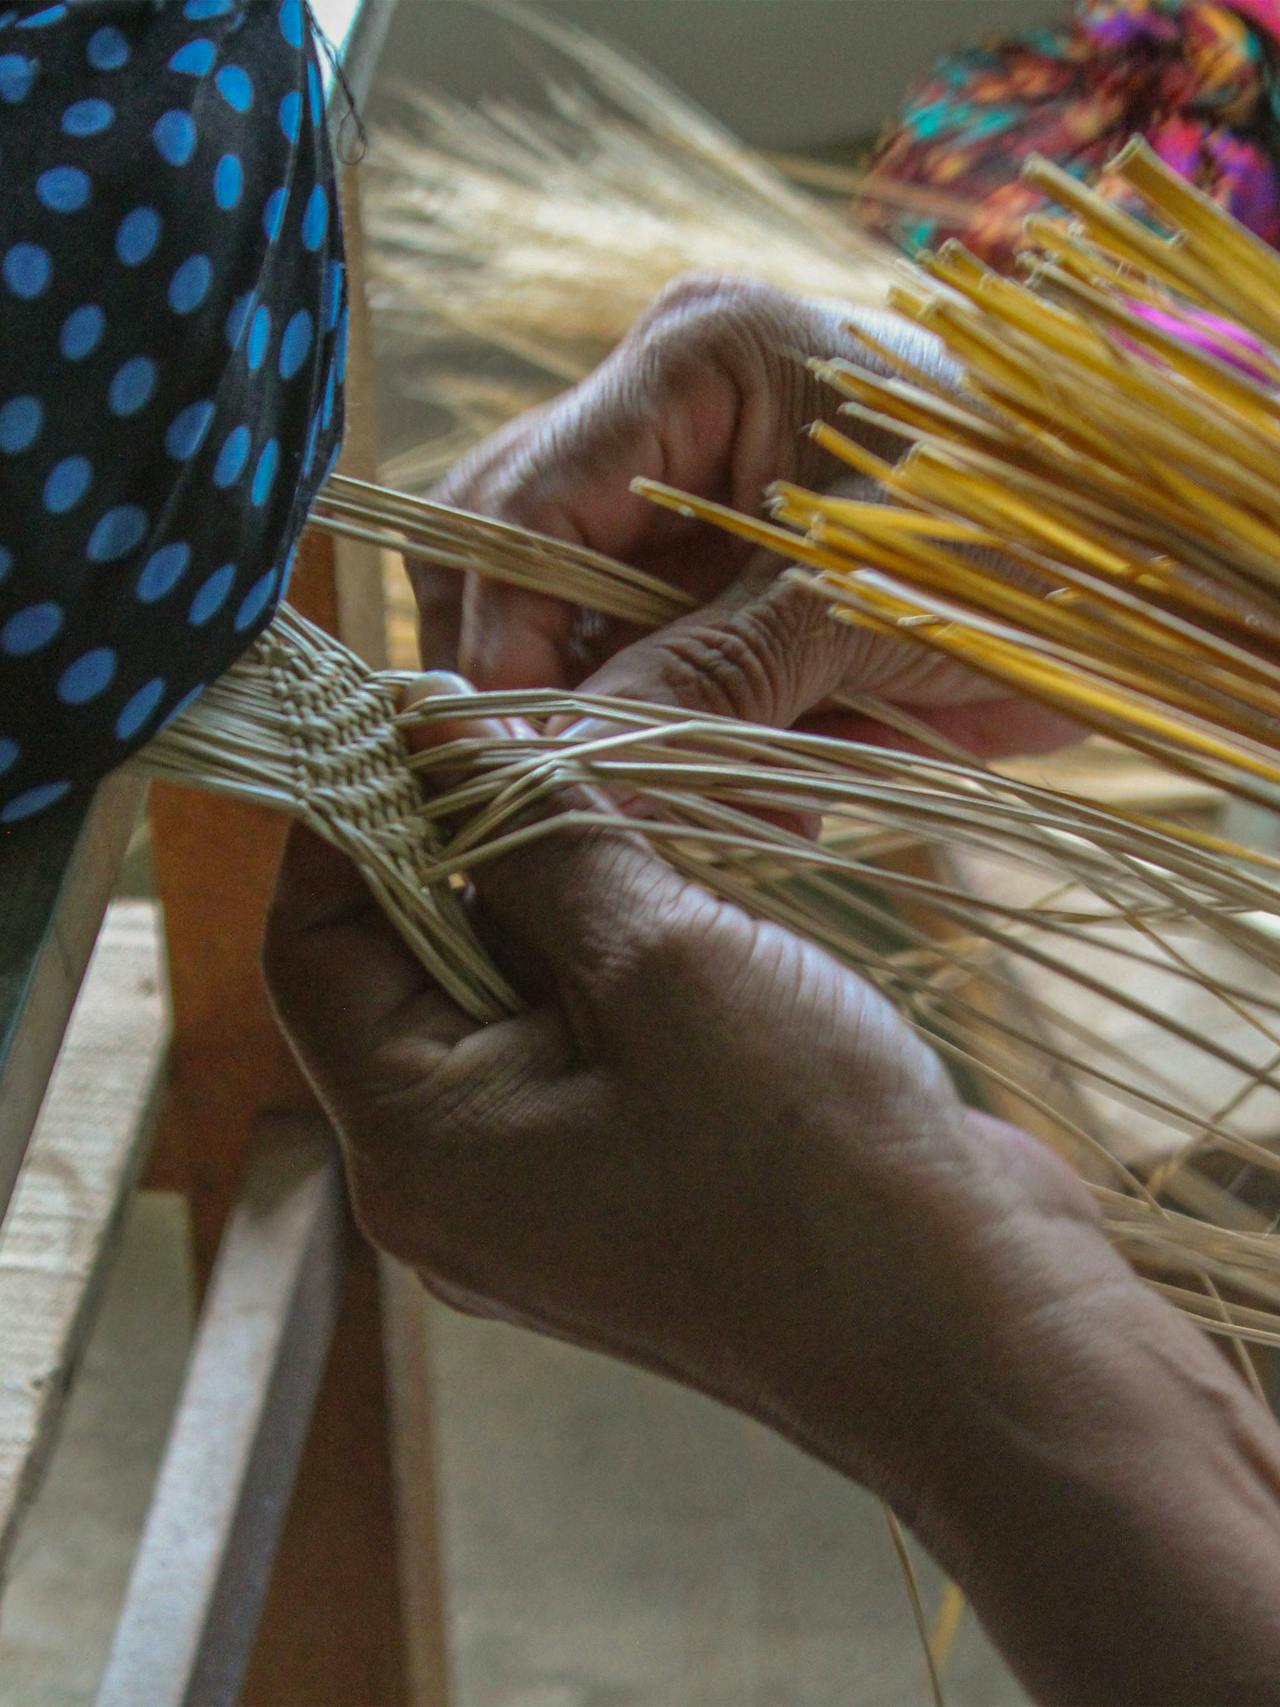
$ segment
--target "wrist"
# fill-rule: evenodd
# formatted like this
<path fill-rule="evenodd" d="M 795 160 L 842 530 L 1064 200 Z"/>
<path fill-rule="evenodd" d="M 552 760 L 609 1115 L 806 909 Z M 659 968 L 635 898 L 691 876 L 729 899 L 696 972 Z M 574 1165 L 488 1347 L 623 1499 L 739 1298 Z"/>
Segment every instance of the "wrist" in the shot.
<path fill-rule="evenodd" d="M 997 1353 L 962 1384 L 931 1438 L 927 1464 L 917 1455 L 913 1483 L 899 1482 L 906 1515 L 926 1546 L 967 1593 L 982 1621 L 1036 1700 L 1134 1707 L 1273 1702 L 1276 1698 L 1274 1659 L 1279 1639 L 1280 1434 L 1218 1348 L 1130 1275 L 1049 1308 L 1044 1336 L 1025 1344 L 1016 1359 Z"/>
<path fill-rule="evenodd" d="M 855 1178 L 825 1165 L 821 1182 L 802 1182 L 803 1234 L 787 1243 L 800 1279 L 773 1291 L 785 1304 L 786 1321 L 769 1323 L 768 1338 L 782 1355 L 767 1366 L 788 1427 L 809 1449 L 899 1505 L 904 1516 L 930 1494 L 939 1466 L 951 1457 L 948 1439 L 972 1439 L 987 1412 L 1036 1415 L 1051 1402 L 1045 1379 L 1060 1354 L 1049 1349 L 1115 1288 L 1127 1299 L 1146 1297 L 1145 1289 L 1107 1242 L 1088 1192 L 1064 1163 L 1023 1132 L 940 1103 L 927 1131 L 914 1122 L 860 1140 Z"/>

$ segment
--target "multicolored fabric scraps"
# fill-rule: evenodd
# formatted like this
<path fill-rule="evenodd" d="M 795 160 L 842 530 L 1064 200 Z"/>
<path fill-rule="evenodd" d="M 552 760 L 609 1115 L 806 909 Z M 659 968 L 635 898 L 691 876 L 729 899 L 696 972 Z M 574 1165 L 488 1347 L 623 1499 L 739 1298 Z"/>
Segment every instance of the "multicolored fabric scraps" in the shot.
<path fill-rule="evenodd" d="M 1018 177 L 1018 163 L 1033 153 L 1043 154 L 1073 174 L 1108 185 L 1100 169 L 1133 133 L 1141 133 L 1163 159 L 1268 243 L 1280 246 L 1280 0 L 1078 0 L 1064 25 L 968 51 L 942 62 L 915 92 L 900 120 L 875 150 L 858 213 L 865 222 L 912 253 L 955 236 L 996 268 L 1012 267 L 1026 216 L 1045 204 L 1042 195 Z"/>

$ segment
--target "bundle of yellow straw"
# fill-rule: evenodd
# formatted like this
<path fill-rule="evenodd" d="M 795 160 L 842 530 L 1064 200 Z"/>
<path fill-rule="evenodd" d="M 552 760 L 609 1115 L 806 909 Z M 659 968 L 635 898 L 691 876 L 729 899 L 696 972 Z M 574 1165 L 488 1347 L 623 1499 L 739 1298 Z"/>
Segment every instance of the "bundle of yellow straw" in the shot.
<path fill-rule="evenodd" d="M 939 336 L 966 375 L 959 399 L 881 349 L 898 374 L 887 380 L 847 363 L 814 364 L 854 413 L 896 433 L 911 449 L 896 468 L 825 424 L 812 432 L 837 459 L 879 482 L 901 507 L 851 503 L 781 484 L 770 494 L 777 526 L 741 522 L 679 495 L 645 487 L 656 500 L 703 513 L 808 565 L 840 616 L 941 652 L 1205 781 L 1273 808 L 1280 776 L 1280 522 L 1276 514 L 1280 366 L 1269 342 L 1280 337 L 1280 259 L 1134 141 L 1113 166 L 1176 235 L 1165 238 L 1131 220 L 1054 166 L 1033 162 L 1029 175 L 1075 212 L 1077 222 L 1032 221 L 1029 285 L 998 276 L 954 244 L 925 264 L 945 294 L 902 286 L 890 298 L 898 311 Z M 1013 573 L 995 576 L 973 566 L 974 547 L 998 547 Z"/>
<path fill-rule="evenodd" d="M 1232 843 L 1209 826 L 1154 818 L 988 770 L 953 750 L 922 757 L 556 690 L 483 695 L 480 710 L 521 714 L 535 729 L 525 740 L 456 742 L 409 761 L 394 708 L 401 677 L 372 676 L 330 639 L 286 611 L 245 659 L 146 750 L 153 771 L 279 804 L 345 847 L 420 955 L 476 1015 L 498 1015 L 514 1000 L 470 933 L 449 885 L 469 867 L 564 823 L 527 811 L 571 779 L 654 804 L 650 818 L 625 820 L 708 888 L 817 939 L 877 984 L 985 1096 L 1068 1152 L 1096 1189 L 1111 1235 L 1162 1291 L 1214 1332 L 1280 1344 L 1280 1238 L 1272 1230 L 1280 1171 L 1280 860 Z M 888 630 L 965 662 L 1229 794 L 1272 807 L 1280 780 L 1279 531 L 1272 514 L 1280 431 L 1272 340 L 1280 340 L 1280 262 L 1136 147 L 1119 164 L 1173 236 L 1149 231 L 1043 167 L 1036 169 L 1076 219 L 1038 224 L 1031 283 L 1009 283 L 950 250 L 898 289 L 897 307 L 941 336 L 964 371 L 958 395 L 901 365 L 889 380 L 841 363 L 823 368 L 855 413 L 894 427 L 910 454 L 890 467 L 829 426 L 815 429 L 840 461 L 883 483 L 894 502 L 874 504 L 779 487 L 773 521 L 752 520 L 653 486 L 648 493 L 778 549 L 841 619 Z M 683 608 L 673 589 L 621 564 L 442 507 L 339 479 L 318 505 L 318 523 L 655 624 Z M 1226 317 L 1221 353 L 1203 349 L 1195 314 Z M 429 764 L 455 779 L 427 803 L 411 773 Z M 568 714 L 588 715 L 611 732 L 588 741 L 560 732 Z M 817 810 L 827 829 L 817 844 L 784 826 Z M 432 698 L 410 716 L 450 719 L 464 704 Z M 995 546 L 1003 568 L 979 569 L 972 551 Z"/>

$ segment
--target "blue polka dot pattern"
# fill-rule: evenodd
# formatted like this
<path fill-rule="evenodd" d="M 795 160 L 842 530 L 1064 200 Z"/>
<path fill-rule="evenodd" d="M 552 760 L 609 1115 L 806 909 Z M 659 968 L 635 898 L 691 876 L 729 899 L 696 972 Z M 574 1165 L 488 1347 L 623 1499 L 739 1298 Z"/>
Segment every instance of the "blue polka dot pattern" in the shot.
<path fill-rule="evenodd" d="M 264 206 L 262 218 L 263 229 L 268 241 L 275 242 L 279 235 L 284 222 L 288 201 L 288 190 L 280 186 L 270 194 Z"/>
<path fill-rule="evenodd" d="M 295 49 L 301 48 L 304 37 L 304 21 L 301 0 L 283 0 L 279 14 L 279 24 L 281 32 L 288 44 Z"/>
<path fill-rule="evenodd" d="M 123 707 L 115 723 L 115 732 L 118 740 L 124 741 L 132 739 L 137 733 L 153 716 L 163 697 L 166 684 L 163 677 L 154 677 L 134 693 Z"/>
<path fill-rule="evenodd" d="M 265 503 L 269 495 L 278 470 L 280 458 L 280 448 L 277 440 L 271 439 L 263 448 L 256 467 L 251 492 L 251 501 L 255 507 L 259 507 Z"/>
<path fill-rule="evenodd" d="M 115 116 L 114 109 L 110 103 L 98 98 L 86 98 L 67 107 L 62 116 L 62 130 L 69 136 L 81 138 L 98 135 L 112 126 Z"/>
<path fill-rule="evenodd" d="M 106 26 L 95 31 L 88 42 L 87 57 L 92 68 L 101 71 L 116 70 L 126 65 L 130 56 L 128 43 L 121 31 L 113 26 Z"/>
<path fill-rule="evenodd" d="M 238 349 L 248 323 L 254 300 L 254 294 L 251 290 L 237 299 L 232 305 L 227 317 L 225 328 L 226 341 L 233 351 Z"/>
<path fill-rule="evenodd" d="M 117 230 L 115 247 L 117 256 L 122 263 L 128 266 L 138 266 L 147 261 L 154 252 L 160 239 L 162 227 L 161 217 L 154 207 L 145 206 L 134 209 L 122 219 Z"/>
<path fill-rule="evenodd" d="M 332 332 L 336 326 L 342 309 L 345 277 L 345 267 L 343 262 L 334 260 L 326 274 L 324 328 L 325 332 Z"/>
<path fill-rule="evenodd" d="M 243 165 L 237 154 L 225 154 L 219 161 L 214 174 L 214 197 L 219 210 L 229 211 L 237 207 L 243 195 L 244 183 Z"/>
<path fill-rule="evenodd" d="M 328 196 L 323 186 L 317 184 L 312 190 L 307 202 L 302 225 L 302 239 L 305 246 L 312 251 L 319 249 L 325 238 L 329 215 L 329 203 Z"/>
<path fill-rule="evenodd" d="M 54 212 L 69 213 L 78 211 L 88 204 L 92 193 L 92 181 L 87 173 L 77 167 L 61 166 L 47 169 L 36 179 L 36 193 L 45 207 Z"/>
<path fill-rule="evenodd" d="M 295 544 L 290 550 L 286 559 L 278 590 L 278 594 L 281 599 L 287 594 L 299 550 L 299 545 Z"/>
<path fill-rule="evenodd" d="M 189 609 L 188 620 L 192 627 L 201 627 L 210 621 L 225 603 L 235 583 L 236 571 L 234 564 L 225 564 L 206 580 L 196 594 Z"/>
<path fill-rule="evenodd" d="M 207 683 L 199 683 L 181 698 L 166 715 L 161 726 L 163 727 L 180 717 L 200 698 L 208 685 Z"/>
<path fill-rule="evenodd" d="M 187 43 L 175 53 L 169 61 L 169 69 L 174 72 L 197 77 L 205 77 L 217 62 L 218 52 L 214 42 L 206 38 L 200 38 Z"/>
<path fill-rule="evenodd" d="M 184 542 L 175 542 L 164 546 L 149 557 L 138 579 L 136 596 L 145 604 L 154 603 L 171 592 L 184 575 L 191 561 L 191 548 Z"/>
<path fill-rule="evenodd" d="M 43 406 L 35 396 L 26 395 L 11 399 L 0 406 L 0 453 L 12 456 L 29 450 L 38 438 L 43 422 Z"/>
<path fill-rule="evenodd" d="M 281 100 L 278 112 L 278 119 L 281 130 L 288 141 L 293 143 L 298 140 L 301 124 L 303 107 L 302 96 L 296 91 L 291 91 Z"/>
<path fill-rule="evenodd" d="M 231 107 L 239 113 L 247 113 L 253 104 L 254 94 L 252 79 L 241 66 L 224 66 L 215 74 L 214 83 L 218 91 Z"/>
<path fill-rule="evenodd" d="M 188 460 L 198 452 L 206 437 L 216 412 L 215 405 L 210 400 L 200 400 L 183 408 L 173 420 L 165 436 L 165 450 L 170 457 L 179 461 Z"/>
<path fill-rule="evenodd" d="M 83 705 L 99 697 L 111 684 L 117 672 L 117 656 L 113 648 L 97 647 L 80 656 L 62 672 L 57 685 L 57 697 L 66 705 Z"/>
<path fill-rule="evenodd" d="M 237 631 L 242 631 L 255 623 L 265 608 L 276 586 L 277 576 L 274 570 L 262 576 L 250 589 L 241 603 L 235 615 L 234 626 Z"/>
<path fill-rule="evenodd" d="M 6 53 L 0 56 L 0 100 L 10 104 L 17 104 L 25 101 L 34 83 L 37 71 L 37 62 L 22 54 Z"/>
<path fill-rule="evenodd" d="M 301 369 L 308 355 L 312 341 L 312 315 L 306 308 L 297 310 L 291 318 L 282 337 L 278 362 L 280 375 L 284 380 L 292 379 Z"/>
<path fill-rule="evenodd" d="M 259 305 L 254 312 L 246 345 L 246 362 L 251 372 L 256 372 L 264 362 L 270 341 L 271 317 L 269 309 L 264 305 Z"/>
<path fill-rule="evenodd" d="M 184 166 L 189 163 L 196 151 L 198 136 L 196 125 L 190 114 L 182 110 L 172 109 L 160 116 L 153 128 L 152 136 L 156 149 L 169 164 L 176 166 Z"/>
<path fill-rule="evenodd" d="M 0 628 L 0 650 L 12 657 L 23 657 L 41 650 L 53 640 L 63 625 L 63 613 L 60 607 L 51 601 L 44 601 L 16 611 Z"/>
<path fill-rule="evenodd" d="M 85 457 L 76 455 L 60 460 L 51 471 L 44 484 L 42 497 L 45 509 L 51 514 L 62 515 L 75 508 L 84 497 L 92 481 L 92 466 Z"/>
<path fill-rule="evenodd" d="M 131 553 L 145 539 L 150 521 L 145 511 L 136 505 L 127 504 L 114 507 L 106 512 L 95 526 L 88 542 L 87 554 L 91 562 L 99 563 L 112 562 Z"/>
<path fill-rule="evenodd" d="M 108 394 L 109 408 L 117 417 L 130 417 L 144 408 L 154 392 L 157 378 L 157 365 L 151 358 L 139 356 L 128 359 L 116 372 L 112 379 Z"/>
<path fill-rule="evenodd" d="M 41 245 L 29 242 L 18 242 L 8 248 L 0 265 L 0 273 L 13 296 L 28 300 L 40 296 L 48 287 L 52 274 L 52 261 L 48 250 Z"/>
<path fill-rule="evenodd" d="M 225 440 L 219 453 L 213 474 L 214 485 L 224 489 L 234 484 L 243 473 L 248 460 L 251 444 L 251 437 L 248 427 L 241 425 L 234 429 Z"/>
<path fill-rule="evenodd" d="M 68 361 L 80 361 L 90 355 L 101 341 L 106 324 L 103 310 L 95 305 L 84 305 L 69 314 L 63 322 L 59 336 L 59 350 Z"/>
<path fill-rule="evenodd" d="M 7 825 L 17 823 L 47 810 L 68 795 L 72 785 L 66 779 L 42 784 L 11 796 L 0 809 L 0 823 Z"/>
<path fill-rule="evenodd" d="M 213 267 L 209 256 L 201 254 L 189 257 L 175 272 L 170 283 L 168 294 L 169 305 L 177 313 L 185 315 L 194 312 L 206 298 L 213 279 Z"/>
<path fill-rule="evenodd" d="M 283 592 L 306 511 L 341 435 L 340 348 L 347 294 L 321 79 L 305 0 L 24 0 L 17 14 L 0 3 L 0 439 L 0 824 L 17 826 L 98 779 L 197 699 L 269 620 Z"/>
<path fill-rule="evenodd" d="M 23 29 L 36 29 L 45 28 L 61 21 L 66 16 L 67 8 L 65 4 L 59 4 L 44 9 L 19 20 L 16 27 Z"/>

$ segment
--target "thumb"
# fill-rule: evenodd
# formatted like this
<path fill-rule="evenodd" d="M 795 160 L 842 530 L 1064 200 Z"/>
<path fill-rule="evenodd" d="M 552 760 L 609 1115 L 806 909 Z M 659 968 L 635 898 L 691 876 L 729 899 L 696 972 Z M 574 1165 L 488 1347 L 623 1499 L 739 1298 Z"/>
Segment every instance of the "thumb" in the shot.
<path fill-rule="evenodd" d="M 563 784 L 544 794 L 501 826 L 510 850 L 489 858 L 479 854 L 469 865 L 468 878 L 488 914 L 525 962 L 541 962 L 560 982 L 573 985 L 630 957 L 647 930 L 677 908 L 687 884 L 639 838 L 613 825 L 619 808 L 594 789 Z M 505 745 L 535 732 L 517 720 L 479 716 L 471 683 L 442 671 L 419 677 L 405 693 L 400 724 L 410 751 L 420 756 L 420 776 L 428 788 L 434 779 L 457 780 L 448 748 L 466 741 L 472 767 L 501 761 Z"/>
<path fill-rule="evenodd" d="M 581 691 L 647 701 L 697 713 L 707 713 L 780 728 L 789 727 L 838 692 L 849 668 L 850 635 L 847 627 L 832 620 L 829 608 L 798 580 L 778 577 L 776 557 L 750 566 L 731 586 L 701 609 L 638 641 L 609 659 Z"/>

